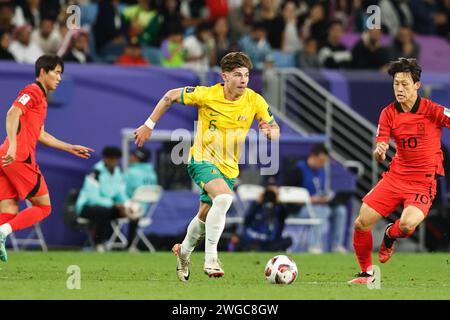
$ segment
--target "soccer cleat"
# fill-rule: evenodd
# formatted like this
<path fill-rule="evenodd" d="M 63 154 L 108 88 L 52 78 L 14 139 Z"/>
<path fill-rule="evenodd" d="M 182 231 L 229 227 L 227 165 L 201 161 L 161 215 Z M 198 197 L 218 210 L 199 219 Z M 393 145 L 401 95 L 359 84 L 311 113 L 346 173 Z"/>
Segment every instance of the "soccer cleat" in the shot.
<path fill-rule="evenodd" d="M 205 261 L 204 268 L 204 273 L 210 277 L 214 276 L 215 277 L 222 277 L 224 274 L 224 270 L 222 269 L 220 261 L 217 259 L 213 259 L 209 261 Z"/>
<path fill-rule="evenodd" d="M 396 239 L 394 239 L 390 238 L 387 234 L 387 230 L 394 224 L 392 223 L 391 223 L 387 225 L 385 229 L 384 236 L 379 249 L 378 256 L 380 263 L 385 263 L 390 259 L 394 252 Z"/>
<path fill-rule="evenodd" d="M 365 284 L 372 283 L 376 280 L 375 279 L 374 275 L 370 274 L 366 272 L 361 272 L 355 275 L 357 277 L 347 282 L 349 284 Z"/>
<path fill-rule="evenodd" d="M 179 280 L 185 282 L 189 280 L 190 273 L 189 266 L 190 263 L 189 258 L 185 259 L 184 260 L 181 256 L 181 244 L 176 243 L 173 247 L 172 250 L 173 254 L 177 257 L 177 265 L 176 270 L 177 276 Z"/>
<path fill-rule="evenodd" d="M 4 262 L 7 262 L 8 259 L 6 249 L 6 237 L 4 235 L 0 235 L 0 260 Z"/>

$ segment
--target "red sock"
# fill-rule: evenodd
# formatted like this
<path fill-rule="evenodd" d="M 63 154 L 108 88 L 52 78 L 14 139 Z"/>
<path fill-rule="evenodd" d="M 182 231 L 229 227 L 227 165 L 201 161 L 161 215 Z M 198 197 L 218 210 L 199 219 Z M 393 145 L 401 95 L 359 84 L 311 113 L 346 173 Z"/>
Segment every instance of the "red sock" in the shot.
<path fill-rule="evenodd" d="M 366 272 L 369 271 L 372 264 L 372 252 L 373 246 L 372 231 L 371 229 L 364 231 L 360 231 L 355 229 L 353 235 L 353 246 L 362 272 Z"/>
<path fill-rule="evenodd" d="M 408 233 L 404 233 L 399 227 L 400 221 L 400 219 L 397 219 L 393 225 L 389 228 L 387 233 L 390 238 L 405 238 L 411 236 L 414 232 L 414 230 Z"/>
<path fill-rule="evenodd" d="M 13 232 L 21 230 L 27 228 L 44 219 L 50 214 L 51 210 L 51 206 L 46 206 L 42 205 L 40 206 L 33 206 L 26 209 L 22 211 L 13 219 L 9 221 L 11 227 Z"/>
<path fill-rule="evenodd" d="M 6 213 L 0 213 L 0 225 L 4 224 L 8 222 L 12 219 L 16 217 L 16 214 Z"/>

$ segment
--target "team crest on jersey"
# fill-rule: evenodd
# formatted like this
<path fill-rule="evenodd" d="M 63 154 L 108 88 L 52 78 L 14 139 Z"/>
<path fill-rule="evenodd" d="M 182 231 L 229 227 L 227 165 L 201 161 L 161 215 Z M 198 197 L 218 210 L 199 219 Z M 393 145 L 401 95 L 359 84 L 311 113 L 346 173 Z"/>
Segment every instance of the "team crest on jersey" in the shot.
<path fill-rule="evenodd" d="M 23 94 L 19 99 L 18 101 L 22 104 L 25 105 L 28 103 L 31 98 L 30 97 L 28 94 Z"/>
<path fill-rule="evenodd" d="M 424 135 L 425 133 L 425 124 L 423 123 L 417 123 L 417 130 L 419 135 Z"/>
<path fill-rule="evenodd" d="M 190 93 L 194 92 L 195 88 L 196 87 L 186 87 L 186 93 Z"/>
<path fill-rule="evenodd" d="M 246 121 L 247 119 L 247 117 L 243 115 L 240 115 L 237 120 L 238 121 Z"/>
<path fill-rule="evenodd" d="M 215 169 L 211 169 L 211 174 L 218 174 L 218 171 Z"/>

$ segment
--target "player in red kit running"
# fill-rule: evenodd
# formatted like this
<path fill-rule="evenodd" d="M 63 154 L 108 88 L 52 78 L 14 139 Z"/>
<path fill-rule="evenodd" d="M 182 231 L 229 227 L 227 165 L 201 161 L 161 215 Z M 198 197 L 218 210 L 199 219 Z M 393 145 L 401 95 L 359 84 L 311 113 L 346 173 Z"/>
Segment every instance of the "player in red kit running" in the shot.
<path fill-rule="evenodd" d="M 36 162 L 35 155 L 35 149 L 38 141 L 50 147 L 68 152 L 76 156 L 87 159 L 94 150 L 83 146 L 69 144 L 54 137 L 44 130 L 44 123 L 47 111 L 46 94 L 51 90 L 55 90 L 61 80 L 61 75 L 64 70 L 64 64 L 61 58 L 55 55 L 43 55 L 35 63 L 36 82 L 28 85 L 21 91 L 9 110 L 6 117 L 6 129 L 7 137 L 0 147 L 1 162 L 0 167 L 0 260 L 6 262 L 8 257 L 5 248 L 6 237 L 11 233 L 31 226 L 47 217 L 51 211 L 50 197 L 45 180 Z M 19 198 L 23 200 L 28 199 L 33 205 L 18 214 L 18 205 Z"/>
<path fill-rule="evenodd" d="M 441 131 L 443 127 L 450 128 L 450 110 L 432 101 L 419 96 L 421 68 L 415 59 L 402 58 L 391 63 L 388 72 L 393 78 L 393 86 L 396 101 L 384 108 L 380 116 L 376 142 L 377 146 L 373 154 L 378 162 L 385 160 L 391 136 L 396 144 L 396 154 L 390 163 L 389 170 L 382 175 L 382 179 L 375 186 L 362 200 L 363 204 L 354 225 L 353 245 L 361 271 L 356 278 L 348 282 L 354 284 L 365 284 L 375 281 L 372 267 L 372 226 L 383 217 L 387 217 L 400 205 L 404 206 L 401 217 L 393 223 L 387 225 L 381 245 L 378 253 L 379 261 L 384 264 L 390 259 L 394 251 L 396 239 L 409 237 L 420 223 L 424 220 L 428 213 L 436 193 L 436 177 L 444 175 L 443 156 L 441 149 Z"/>

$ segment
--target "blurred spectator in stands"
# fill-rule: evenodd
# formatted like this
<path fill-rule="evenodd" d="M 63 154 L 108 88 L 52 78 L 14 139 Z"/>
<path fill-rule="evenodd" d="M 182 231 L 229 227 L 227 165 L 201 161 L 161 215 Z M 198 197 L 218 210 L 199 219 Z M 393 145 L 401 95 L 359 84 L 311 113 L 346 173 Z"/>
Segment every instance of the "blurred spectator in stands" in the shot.
<path fill-rule="evenodd" d="M 206 10 L 204 0 L 180 0 L 180 11 L 183 17 L 183 27 L 195 27 L 204 22 L 208 19 Z"/>
<path fill-rule="evenodd" d="M 361 5 L 361 0 L 329 0 L 329 8 L 330 16 L 334 19 L 342 21 L 344 30 L 344 32 L 350 32 L 355 31 L 355 25 L 356 13 L 359 9 Z"/>
<path fill-rule="evenodd" d="M 72 33 L 71 40 L 71 44 L 69 49 L 63 56 L 63 60 L 69 62 L 74 62 L 82 64 L 87 63 L 93 62 L 93 60 L 89 53 L 89 36 L 87 32 L 81 29 Z"/>
<path fill-rule="evenodd" d="M 319 41 L 319 45 L 326 41 L 327 35 L 327 27 L 328 25 L 326 11 L 324 4 L 317 2 L 319 3 L 314 3 L 309 11 L 299 17 L 301 28 L 300 32 L 303 39 L 311 37 L 315 38 Z"/>
<path fill-rule="evenodd" d="M 23 16 L 24 22 L 22 23 L 31 25 L 33 29 L 39 27 L 41 18 L 41 0 L 26 0 L 24 1 L 20 1 L 17 7 L 15 15 L 18 16 Z M 19 22 L 20 20 L 23 18 L 19 18 Z"/>
<path fill-rule="evenodd" d="M 258 200 L 251 203 L 245 215 L 244 224 L 242 230 L 238 230 L 237 234 L 232 237 L 229 244 L 229 251 L 244 251 L 248 250 L 261 251 L 284 251 L 293 244 L 290 237 L 282 237 L 286 219 L 288 214 L 284 206 L 280 203 L 278 198 L 279 194 L 279 188 L 276 182 L 273 178 L 269 178 L 264 191 Z"/>
<path fill-rule="evenodd" d="M 437 0 L 437 15 L 435 16 L 436 30 L 436 34 L 440 36 L 442 36 L 446 38 L 450 41 L 450 0 Z"/>
<path fill-rule="evenodd" d="M 127 25 L 123 16 L 120 11 L 119 7 L 120 1 L 118 0 L 101 0 L 98 6 L 98 12 L 96 20 L 93 26 L 93 31 L 95 39 L 95 49 L 97 54 L 103 56 L 113 53 L 121 52 L 126 45 L 126 37 Z"/>
<path fill-rule="evenodd" d="M 43 17 L 41 20 L 40 25 L 38 29 L 33 30 L 31 37 L 31 41 L 38 44 L 44 53 L 49 54 L 55 54 L 59 49 L 62 43 L 62 38 L 58 28 L 55 24 L 54 20 L 48 17 Z"/>
<path fill-rule="evenodd" d="M 327 148 L 322 144 L 316 144 L 313 147 L 307 159 L 298 161 L 295 169 L 291 170 L 285 184 L 293 186 L 299 186 L 307 189 L 311 196 L 311 201 L 316 217 L 322 220 L 321 224 L 312 230 L 314 231 L 310 233 L 309 246 L 310 253 L 322 253 L 327 247 L 323 245 L 328 229 L 331 230 L 332 251 L 339 252 L 346 252 L 344 245 L 347 215 L 347 208 L 342 204 L 338 203 L 334 204 L 331 202 L 332 196 L 326 192 L 325 185 L 326 174 L 325 173 L 325 166 L 329 159 L 329 153 Z M 304 205 L 299 213 L 299 217 L 304 217 L 308 215 L 307 209 Z"/>
<path fill-rule="evenodd" d="M 0 28 L 0 60 L 14 60 L 14 57 L 9 50 L 10 45 L 11 43 L 11 39 L 10 34 L 6 31 L 2 31 Z"/>
<path fill-rule="evenodd" d="M 150 162 L 151 153 L 149 149 L 142 147 L 134 150 L 130 155 L 128 168 L 125 173 L 124 178 L 126 185 L 126 192 L 127 196 L 131 199 L 134 193 L 138 187 L 145 185 L 158 185 L 158 180 L 157 175 L 152 164 Z"/>
<path fill-rule="evenodd" d="M 229 13 L 229 9 L 228 0 L 205 0 L 206 6 L 209 16 L 208 18 L 210 22 L 214 22 L 216 20 L 220 17 L 224 17 L 227 18 Z"/>
<path fill-rule="evenodd" d="M 304 48 L 299 54 L 299 68 L 304 69 L 319 69 L 321 66 L 318 59 L 318 42 L 319 41 L 314 38 L 310 37 L 305 40 L 304 41 Z"/>
<path fill-rule="evenodd" d="M 281 50 L 282 38 L 280 35 L 282 35 L 284 28 L 284 20 L 279 11 L 275 0 L 261 0 L 255 11 L 255 21 L 261 22 L 264 26 L 266 30 L 267 34 L 267 39 L 272 49 Z"/>
<path fill-rule="evenodd" d="M 239 39 L 243 36 L 250 33 L 253 24 L 255 20 L 255 9 L 254 0 L 242 0 L 242 6 L 234 8 L 230 11 L 229 17 L 229 23 L 230 27 L 231 37 L 233 41 L 237 41 Z"/>
<path fill-rule="evenodd" d="M 14 24 L 13 20 L 15 9 L 14 10 L 14 5 L 12 1 L 8 1 L 4 2 L 0 2 L 0 30 L 7 31 L 12 33 L 14 29 Z"/>
<path fill-rule="evenodd" d="M 381 46 L 381 41 L 382 33 L 381 29 L 370 29 L 362 33 L 361 38 L 356 44 L 352 50 L 352 67 L 355 69 L 367 69 L 365 70 L 373 69 L 382 71 L 386 66 L 389 62 L 389 53 L 387 48 Z"/>
<path fill-rule="evenodd" d="M 187 50 L 183 47 L 183 32 L 181 26 L 171 25 L 168 29 L 168 36 L 162 41 L 161 46 L 161 51 L 162 57 L 161 64 L 166 67 L 176 68 L 180 68 L 184 66 L 185 60 L 187 54 Z"/>
<path fill-rule="evenodd" d="M 380 0 L 379 5 L 381 12 L 381 20 L 382 28 L 389 34 L 395 36 L 398 32 L 401 26 L 408 26 L 412 27 L 414 22 L 413 15 L 410 10 L 407 0 Z"/>
<path fill-rule="evenodd" d="M 248 55 L 251 59 L 254 67 L 261 70 L 263 66 L 266 56 L 270 54 L 272 49 L 267 39 L 267 34 L 265 26 L 262 22 L 255 22 L 252 27 L 251 35 L 246 35 L 239 40 L 238 45 L 240 49 Z"/>
<path fill-rule="evenodd" d="M 155 7 L 154 0 L 138 0 L 136 5 L 130 6 L 124 10 L 123 14 L 129 26 L 128 33 L 130 39 L 137 38 L 140 44 L 143 45 L 153 46 L 157 45 L 159 30 L 161 26 L 162 19 Z"/>
<path fill-rule="evenodd" d="M 211 26 L 208 22 L 204 22 L 197 26 L 194 34 L 187 37 L 183 40 L 183 45 L 186 50 L 185 64 L 183 65 L 187 68 L 197 71 L 206 71 L 209 69 L 210 65 L 214 65 L 215 61 L 215 44 L 212 31 Z"/>
<path fill-rule="evenodd" d="M 9 50 L 14 57 L 15 61 L 22 63 L 27 63 L 34 64 L 39 57 L 44 54 L 40 47 L 35 43 L 31 41 L 31 31 L 32 29 L 30 25 L 23 25 L 23 26 L 16 28 L 14 32 L 14 39 L 11 44 Z"/>
<path fill-rule="evenodd" d="M 164 39 L 168 37 L 171 29 L 177 29 L 182 30 L 183 24 L 182 26 L 183 17 L 180 11 L 180 0 L 164 0 L 162 5 L 161 12 L 162 22 L 158 37 L 160 44 Z"/>
<path fill-rule="evenodd" d="M 296 1 L 292 0 L 288 0 L 283 3 L 281 9 L 282 14 L 284 23 L 284 28 L 282 34 L 282 43 L 281 47 L 282 51 L 289 53 L 296 53 L 303 49 L 303 43 L 300 37 L 299 30 L 300 25 L 299 24 L 298 13 L 298 9 Z"/>
<path fill-rule="evenodd" d="M 341 43 L 341 39 L 343 35 L 343 29 L 342 22 L 338 20 L 334 20 L 329 23 L 327 41 L 320 47 L 318 54 L 318 58 L 320 63 L 322 67 L 332 69 L 342 69 L 347 68 L 351 66 L 352 58 L 352 53 Z"/>
<path fill-rule="evenodd" d="M 430 35 L 437 34 L 438 25 L 445 24 L 446 16 L 439 8 L 437 0 L 410 0 L 410 8 L 414 18 L 414 31 L 419 34 Z"/>
<path fill-rule="evenodd" d="M 122 55 L 121 54 L 115 62 L 115 64 L 119 65 L 138 66 L 149 65 L 149 62 L 143 57 L 142 53 L 142 49 L 140 45 L 138 44 L 136 40 L 133 40 L 125 49 Z"/>
<path fill-rule="evenodd" d="M 219 17 L 215 22 L 213 27 L 213 31 L 215 44 L 215 59 L 216 57 L 215 65 L 220 65 L 220 62 L 223 56 L 230 52 L 235 51 L 239 51 L 236 43 L 232 41 L 229 35 L 229 28 L 228 19 L 224 17 Z"/>
<path fill-rule="evenodd" d="M 413 31 L 408 27 L 401 27 L 397 35 L 393 40 L 391 46 L 390 44 L 389 50 L 390 60 L 396 60 L 401 57 L 408 58 L 413 58 L 420 59 L 420 46 L 414 39 Z"/>
<path fill-rule="evenodd" d="M 76 213 L 81 217 L 91 220 L 94 223 L 95 235 L 94 239 L 97 251 L 101 252 L 105 251 L 104 242 L 108 240 L 112 232 L 110 224 L 110 221 L 121 217 L 131 218 L 130 225 L 138 223 L 132 211 L 126 209 L 125 204 L 128 199 L 125 192 L 126 187 L 122 172 L 119 167 L 119 161 L 122 155 L 121 150 L 116 147 L 105 147 L 102 152 L 102 160 L 95 164 L 91 172 L 85 178 L 75 206 Z"/>

